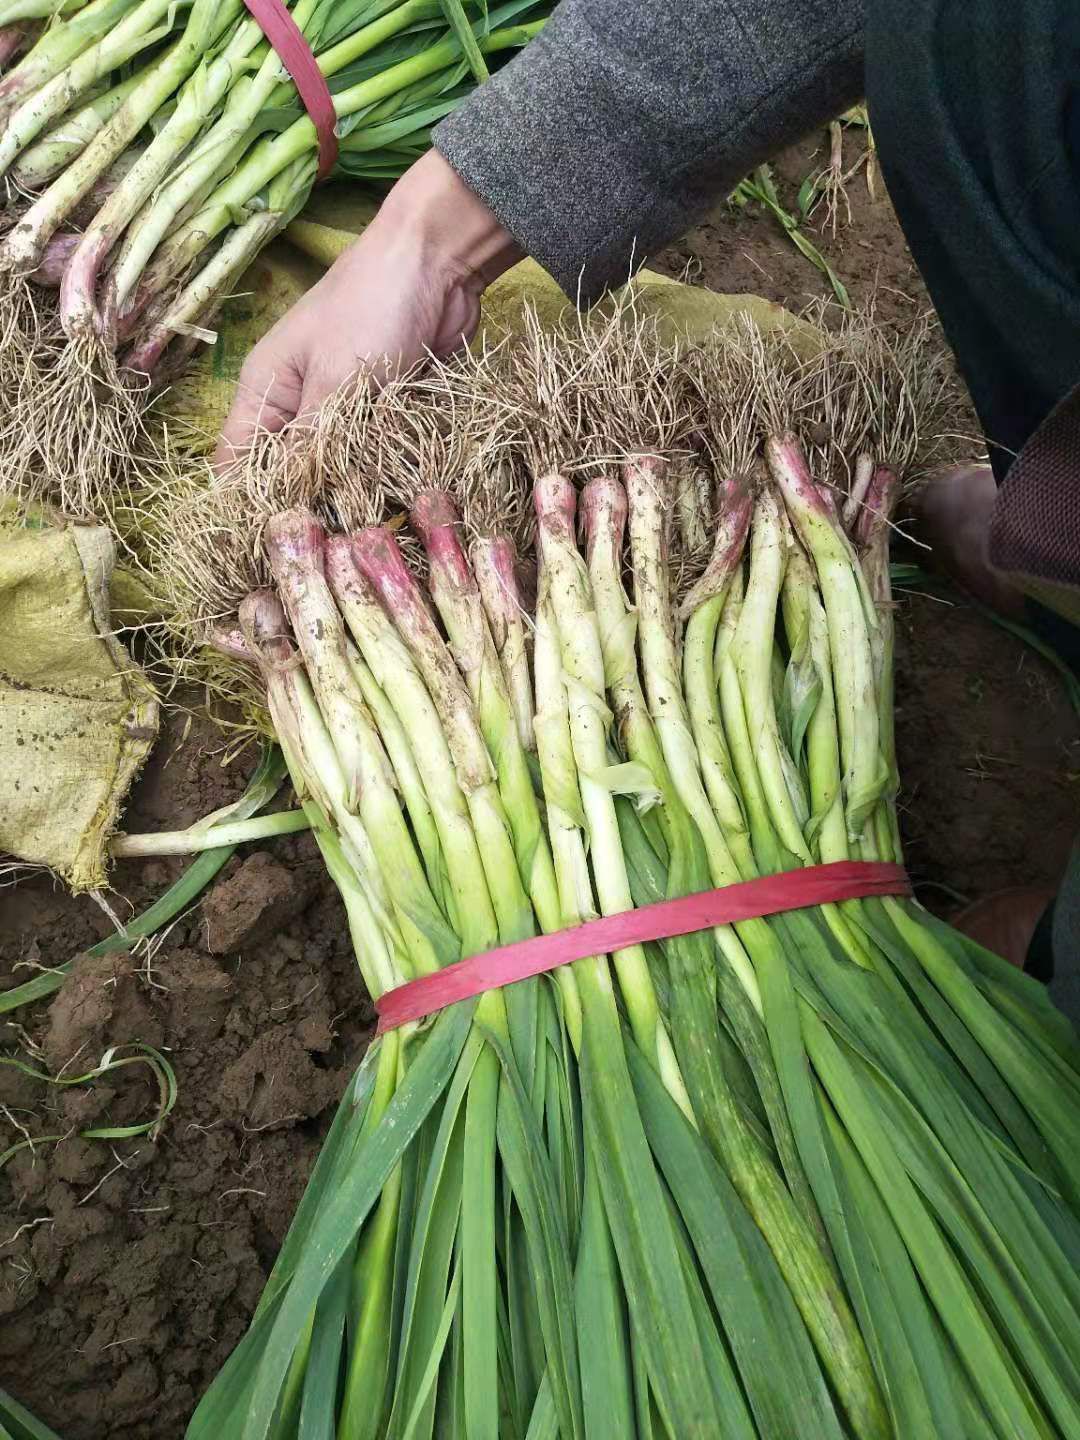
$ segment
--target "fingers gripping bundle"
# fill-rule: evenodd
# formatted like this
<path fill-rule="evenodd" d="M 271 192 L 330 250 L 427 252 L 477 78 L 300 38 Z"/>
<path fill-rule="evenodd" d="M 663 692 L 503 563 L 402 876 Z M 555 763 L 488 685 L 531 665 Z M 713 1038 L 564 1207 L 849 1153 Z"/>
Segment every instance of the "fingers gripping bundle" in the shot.
<path fill-rule="evenodd" d="M 355 1436 L 936 1437 L 1080 1435 L 1078 1053 L 1073 1035 L 1032 983 L 900 897 L 826 904 L 597 955 L 468 1000 L 378 1038 L 351 1084 L 249 1331 L 198 1409 L 190 1436 Z M 890 347 L 870 328 L 852 328 L 807 365 L 745 326 L 680 357 L 627 316 L 572 334 L 531 333 L 512 347 L 338 398 L 309 435 L 268 441 L 243 472 L 174 500 L 166 567 L 178 631 L 191 649 L 212 636 L 239 691 L 265 710 L 343 899 L 365 982 L 374 997 L 472 954 L 662 900 L 834 860 L 898 860 L 887 533 L 900 484 L 926 460 L 935 386 L 917 345 Z"/>

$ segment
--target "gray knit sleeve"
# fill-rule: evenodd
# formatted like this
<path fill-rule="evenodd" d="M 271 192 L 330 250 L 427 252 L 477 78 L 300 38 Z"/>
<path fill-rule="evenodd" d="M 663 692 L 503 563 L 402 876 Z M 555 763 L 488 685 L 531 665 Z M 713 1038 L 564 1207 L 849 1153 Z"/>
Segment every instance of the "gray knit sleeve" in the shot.
<path fill-rule="evenodd" d="M 687 228 L 746 173 L 785 144 L 830 119 L 861 96 L 864 0 L 562 0 L 542 34 L 437 127 L 436 148 L 533 257 L 545 266 L 569 293 L 591 298 Z"/>

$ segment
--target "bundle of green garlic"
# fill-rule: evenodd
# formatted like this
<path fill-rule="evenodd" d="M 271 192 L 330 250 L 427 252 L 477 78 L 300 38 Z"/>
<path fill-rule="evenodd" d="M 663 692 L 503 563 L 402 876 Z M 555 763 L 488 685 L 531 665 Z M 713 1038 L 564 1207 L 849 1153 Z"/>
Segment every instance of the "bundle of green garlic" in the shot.
<path fill-rule="evenodd" d="M 0 486 L 8 495 L 53 503 L 81 518 L 111 518 L 119 490 L 159 458 L 143 427 L 150 397 L 215 341 L 216 316 L 223 301 L 236 294 L 251 263 L 302 209 L 318 179 L 382 186 L 398 177 L 429 147 L 432 128 L 542 28 L 551 5 L 534 0 L 285 0 L 289 17 L 325 83 L 327 116 L 317 125 L 285 62 L 243 0 L 0 0 L 0 381 L 6 401 L 0 421 Z"/>
<path fill-rule="evenodd" d="M 594 956 L 482 994 L 378 1036 L 350 1084 L 249 1330 L 200 1404 L 188 1437 L 388 1437 L 882 1440 L 1080 1437 L 1080 1049 L 1038 985 L 899 895 L 828 902 Z M 898 491 L 932 459 L 940 381 L 923 344 L 852 323 L 810 359 L 740 321 L 693 350 L 669 347 L 643 318 L 622 312 L 552 334 L 533 322 L 522 340 L 338 397 L 306 435 L 271 438 L 231 475 L 176 487 L 161 564 L 183 655 L 277 738 L 346 913 L 362 978 L 372 998 L 484 951 L 667 899 L 839 860 L 899 862 L 889 543 Z"/>

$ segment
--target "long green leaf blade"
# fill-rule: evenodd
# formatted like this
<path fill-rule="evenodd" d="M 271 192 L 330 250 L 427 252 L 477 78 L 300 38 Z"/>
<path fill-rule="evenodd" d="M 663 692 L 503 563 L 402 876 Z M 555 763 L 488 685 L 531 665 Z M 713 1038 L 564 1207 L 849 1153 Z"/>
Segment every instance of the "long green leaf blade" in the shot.
<path fill-rule="evenodd" d="M 499 1440 L 499 1401 L 496 1329 L 496 1251 L 495 1228 L 496 1115 L 500 1070 L 495 1053 L 485 1048 L 474 1070 L 465 1109 L 461 1241 L 461 1274 L 465 1399 L 470 1435 L 476 1440 Z"/>
<path fill-rule="evenodd" d="M 473 1005 L 465 1001 L 441 1013 L 415 1062 L 409 1068 L 380 1125 L 365 1141 L 352 1168 L 317 1220 L 268 1333 L 242 1434 L 244 1440 L 267 1440 L 279 1392 L 300 1328 L 352 1240 L 376 1202 L 384 1184 L 449 1083 L 470 1030 Z"/>

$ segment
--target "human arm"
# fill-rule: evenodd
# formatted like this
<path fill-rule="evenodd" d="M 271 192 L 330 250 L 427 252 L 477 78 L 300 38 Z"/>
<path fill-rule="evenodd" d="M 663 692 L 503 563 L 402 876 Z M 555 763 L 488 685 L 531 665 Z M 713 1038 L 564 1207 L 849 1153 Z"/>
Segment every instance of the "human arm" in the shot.
<path fill-rule="evenodd" d="M 591 300 L 686 230 L 749 171 L 791 142 L 849 107 L 862 94 L 863 0 L 563 0 L 539 37 L 435 129 L 434 144 L 525 250 L 549 270 L 568 294 Z"/>

